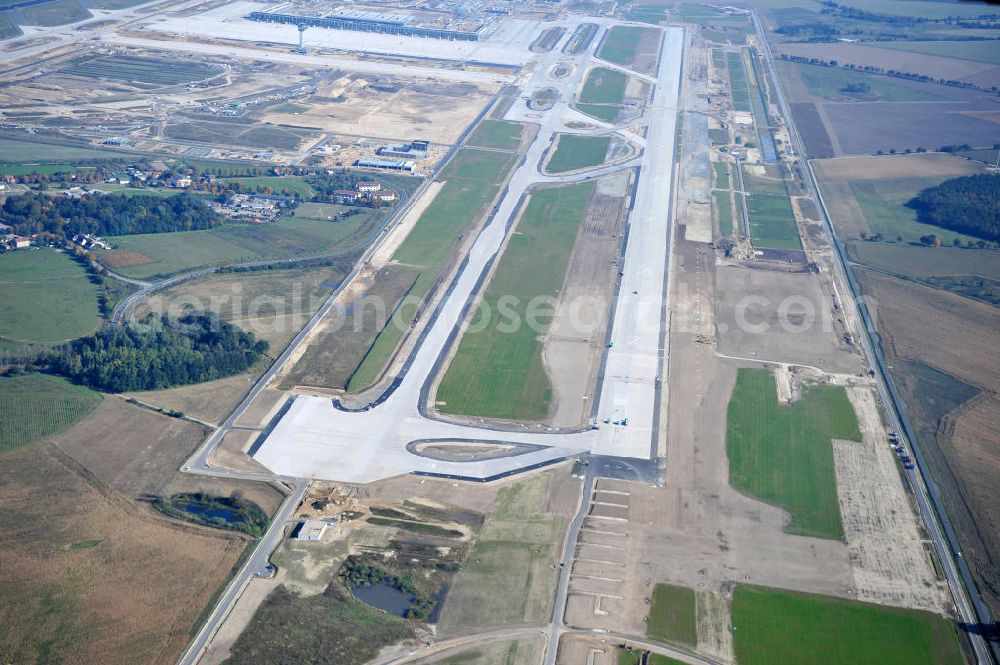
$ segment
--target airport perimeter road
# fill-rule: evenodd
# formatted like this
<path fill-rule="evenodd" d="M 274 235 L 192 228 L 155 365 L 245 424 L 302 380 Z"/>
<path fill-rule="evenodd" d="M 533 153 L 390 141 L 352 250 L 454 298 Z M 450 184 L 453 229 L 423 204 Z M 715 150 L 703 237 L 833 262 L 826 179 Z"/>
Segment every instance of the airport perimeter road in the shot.
<path fill-rule="evenodd" d="M 981 600 L 954 537 L 947 536 L 941 520 L 947 520 L 946 508 L 928 491 L 928 484 L 933 482 L 926 473 L 919 446 L 905 414 L 905 407 L 893 386 L 869 321 L 857 301 L 859 294 L 850 276 L 828 211 L 819 189 L 810 163 L 802 157 L 806 167 L 803 171 L 807 185 L 814 199 L 820 202 L 828 241 L 832 249 L 836 273 L 835 282 L 845 310 L 849 312 L 868 365 L 875 372 L 876 386 L 888 420 L 888 426 L 898 433 L 914 454 L 918 469 L 906 471 L 906 476 L 914 492 L 923 521 L 933 542 L 962 622 L 970 626 L 989 625 L 991 620 L 988 610 Z M 758 15 L 753 11 L 754 24 L 764 52 L 764 58 L 775 84 L 779 105 L 788 125 L 791 140 L 796 153 L 801 156 L 805 155 L 804 147 L 780 85 L 769 44 L 766 39 Z M 966 631 L 980 665 L 994 663 L 996 645 L 990 646 L 982 635 L 972 631 Z"/>
<path fill-rule="evenodd" d="M 212 612 L 179 660 L 177 665 L 196 665 L 210 642 L 230 613 L 246 587 L 254 576 L 266 576 L 270 557 L 284 535 L 285 527 L 301 501 L 309 485 L 307 481 L 301 480 L 296 482 L 295 488 L 276 512 L 267 531 L 261 539 L 244 565 L 226 588 Z"/>

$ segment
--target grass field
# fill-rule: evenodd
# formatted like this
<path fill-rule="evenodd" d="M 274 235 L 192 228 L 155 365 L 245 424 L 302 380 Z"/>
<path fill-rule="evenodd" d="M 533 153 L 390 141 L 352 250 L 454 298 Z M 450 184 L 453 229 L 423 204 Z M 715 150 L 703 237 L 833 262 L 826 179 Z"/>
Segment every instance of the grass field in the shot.
<path fill-rule="evenodd" d="M 752 194 L 763 194 L 775 196 L 784 196 L 788 194 L 787 182 L 784 178 L 784 172 L 779 168 L 766 165 L 764 173 L 755 173 L 745 165 L 743 167 L 743 176 L 744 188 Z"/>
<path fill-rule="evenodd" d="M 98 57 L 75 62 L 65 67 L 60 71 L 83 77 L 155 84 L 160 85 L 173 85 L 206 79 L 221 72 L 220 68 L 210 65 L 192 62 L 184 62 L 174 59 L 166 61 L 160 59 L 118 54 Z"/>
<path fill-rule="evenodd" d="M 446 413 L 516 420 L 540 420 L 548 415 L 552 392 L 542 361 L 542 345 L 538 339 L 547 327 L 551 314 L 537 318 L 541 329 L 526 322 L 530 300 L 541 297 L 556 299 L 563 285 L 568 264 L 594 185 L 586 183 L 542 190 L 533 194 L 483 296 L 483 301 L 473 318 L 492 316 L 485 327 L 464 334 L 437 391 L 437 409 Z M 497 315 L 509 310 L 520 324 L 511 327 L 506 315 Z"/>
<path fill-rule="evenodd" d="M 904 178 L 892 180 L 849 180 L 850 189 L 862 210 L 864 217 L 872 231 L 893 239 L 900 235 L 905 241 L 915 241 L 923 235 L 936 235 L 945 244 L 950 244 L 957 237 L 962 243 L 975 238 L 939 227 L 920 223 L 916 211 L 904 205 L 924 188 L 934 186 L 941 182 L 943 178 Z"/>
<path fill-rule="evenodd" d="M 813 386 L 797 401 L 787 406 L 778 403 L 774 376 L 767 369 L 740 369 L 729 404 L 727 419 L 727 446 L 730 469 L 730 484 L 734 489 L 783 508 L 791 513 L 791 521 L 786 530 L 790 533 L 832 539 L 843 538 L 843 530 L 838 501 L 831 438 L 861 441 L 856 417 L 843 387 L 829 386 Z"/>
<path fill-rule="evenodd" d="M 22 34 L 22 32 L 18 26 L 12 21 L 7 13 L 0 13 L 0 40 L 16 37 Z"/>
<path fill-rule="evenodd" d="M 67 429 L 87 415 L 102 399 L 100 394 L 84 387 L 74 385 L 61 378 L 44 375 L 30 375 L 21 377 L 0 379 L 0 443 L 0 451 L 11 450 L 47 438 Z"/>
<path fill-rule="evenodd" d="M 556 148 L 546 166 L 546 171 L 550 173 L 561 173 L 602 164 L 605 160 L 611 140 L 609 136 L 579 136 L 564 134 L 559 137 Z"/>
<path fill-rule="evenodd" d="M 777 249 L 801 249 L 801 243 L 789 197 L 758 194 L 751 194 L 748 198 L 748 209 L 751 235 L 754 246 Z"/>
<path fill-rule="evenodd" d="M 255 225 L 229 224 L 209 230 L 111 237 L 117 249 L 98 254 L 102 262 L 130 277 L 141 278 L 169 274 L 206 266 L 230 264 L 244 261 L 280 259 L 349 249 L 363 242 L 381 217 L 380 213 L 367 210 L 360 214 L 334 221 L 293 217 L 279 219 L 278 223 Z"/>
<path fill-rule="evenodd" d="M 890 663 L 913 665 L 959 665 L 965 663 L 953 625 L 942 617 L 930 613 L 882 606 L 829 597 L 740 585 L 734 591 L 732 606 L 733 642 L 737 661 L 742 665 L 771 665 L 775 663 L 809 663 L 813 665 L 839 665 L 843 663 L 879 665 Z"/>
<path fill-rule="evenodd" d="M 715 187 L 721 189 L 730 189 L 729 165 L 724 162 L 715 162 L 713 165 L 716 176 L 716 182 Z"/>
<path fill-rule="evenodd" d="M 945 247 L 929 247 L 906 244 L 851 241 L 847 243 L 849 255 L 853 261 L 879 268 L 917 279 L 940 276 L 955 276 L 972 275 L 1000 281 L 1000 252 L 994 250 Z"/>
<path fill-rule="evenodd" d="M 302 177 L 292 176 L 265 176 L 263 177 L 241 178 L 225 178 L 222 182 L 238 182 L 247 190 L 256 192 L 258 187 L 270 188 L 272 194 L 285 195 L 291 195 L 298 193 L 303 200 L 307 200 L 316 194 L 316 190 Z"/>
<path fill-rule="evenodd" d="M 508 150 L 516 150 L 520 144 L 524 126 L 519 123 L 487 119 L 482 121 L 467 141 L 467 145 L 488 148 Z"/>
<path fill-rule="evenodd" d="M 884 76 L 826 66 L 801 63 L 795 63 L 802 80 L 811 96 L 835 100 L 850 97 L 865 101 L 909 102 L 918 101 L 941 101 L 940 96 L 921 87 L 908 85 Z M 868 85 L 871 89 L 866 93 L 848 93 L 843 90 L 847 85 Z"/>
<path fill-rule="evenodd" d="M 476 543 L 469 555 L 464 569 L 459 572 L 451 589 L 438 627 L 443 635 L 459 634 L 476 627 L 542 622 L 548 619 L 558 575 L 555 563 L 564 528 L 564 517 L 544 510 L 550 475 L 533 476 L 504 487 L 498 492 L 494 511 L 487 519 Z"/>
<path fill-rule="evenodd" d="M 0 588 L 0 652 L 9 663 L 100 663 L 104 665 L 133 665 L 137 663 L 170 663 L 179 658 L 189 638 L 189 630 L 217 586 L 222 583 L 246 546 L 246 540 L 194 527 L 167 524 L 133 502 L 96 481 L 55 445 L 39 443 L 32 446 L 2 453 L 0 467 L 0 557 L 3 561 Z M 141 458 L 155 442 L 147 431 L 132 439 L 119 439 L 128 445 L 127 458 Z"/>
<path fill-rule="evenodd" d="M 75 0 L 54 0 L 56 1 L 24 8 L 22 12 L 27 24 L 49 27 L 63 25 L 88 19 L 94 16 Z"/>
<path fill-rule="evenodd" d="M 657 25 L 667 18 L 666 13 L 666 8 L 660 5 L 638 4 L 630 4 L 624 16 L 629 20 Z"/>
<path fill-rule="evenodd" d="M 578 110 L 588 115 L 603 121 L 611 123 L 615 123 L 620 111 L 620 107 L 616 105 L 598 104 L 589 104 L 579 103 L 575 105 Z"/>
<path fill-rule="evenodd" d="M 676 642 L 692 647 L 697 646 L 697 623 L 695 594 L 693 589 L 667 584 L 658 583 L 654 588 L 646 632 L 647 637 L 663 642 Z"/>
<path fill-rule="evenodd" d="M 439 278 L 457 242 L 496 195 L 514 164 L 516 156 L 512 153 L 479 150 L 466 148 L 458 152 L 438 178 L 446 182 L 394 255 L 393 260 L 416 267 L 419 273 L 409 293 L 413 296 L 423 298 L 429 293 Z M 366 388 L 377 379 L 411 323 L 415 314 L 412 310 L 400 310 L 376 338 L 372 346 L 351 378 L 348 389 L 354 390 Z"/>
<path fill-rule="evenodd" d="M 597 56 L 610 62 L 625 66 L 629 66 L 635 58 L 640 41 L 645 32 L 650 29 L 638 27 L 614 26 L 607 31 Z"/>
<path fill-rule="evenodd" d="M 67 160 L 74 160 L 127 159 L 136 155 L 120 152 L 50 144 L 4 138 L 0 138 L 0 163 L 7 165 L 14 164 L 37 164 L 47 161 L 55 161 L 63 164 Z M 0 173 L 15 173 L 0 166 Z"/>
<path fill-rule="evenodd" d="M 628 76 L 620 72 L 602 67 L 592 68 L 578 97 L 580 102 L 590 104 L 620 104 L 623 98 L 628 81 Z"/>
<path fill-rule="evenodd" d="M 50 343 L 60 342 L 76 338 L 94 331 L 100 323 L 96 286 L 90 282 L 85 269 L 64 254 L 48 248 L 24 249 L 0 255 L 0 286 L 6 294 L 0 305 L 0 336 L 19 341 Z"/>
<path fill-rule="evenodd" d="M 723 236 L 733 233 L 733 226 L 734 220 L 732 204 L 732 197 L 730 191 L 714 191 L 715 208 L 717 212 L 720 232 Z"/>
<path fill-rule="evenodd" d="M 732 101 L 733 106 L 736 111 L 748 113 L 752 112 L 750 85 L 741 52 L 729 52 L 727 54 L 728 71 Z"/>

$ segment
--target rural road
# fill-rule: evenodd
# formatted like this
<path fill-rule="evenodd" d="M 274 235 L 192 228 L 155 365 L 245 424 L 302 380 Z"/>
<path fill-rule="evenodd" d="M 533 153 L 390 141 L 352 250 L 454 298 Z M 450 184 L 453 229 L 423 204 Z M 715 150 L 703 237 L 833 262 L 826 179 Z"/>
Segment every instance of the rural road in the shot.
<path fill-rule="evenodd" d="M 302 499 L 309 485 L 308 481 L 298 481 L 294 488 L 273 516 L 267 531 L 261 539 L 243 566 L 226 588 L 215 607 L 178 662 L 179 665 L 195 665 L 220 627 L 227 617 L 252 578 L 256 576 L 266 576 L 269 564 L 269 558 L 284 536 L 285 528 Z"/>
<path fill-rule="evenodd" d="M 927 487 L 935 487 L 925 468 L 923 457 L 913 430 L 906 416 L 905 405 L 895 389 L 866 311 L 857 301 L 861 294 L 857 284 L 852 280 L 827 207 L 817 184 L 811 163 L 804 158 L 806 152 L 783 92 L 774 64 L 773 57 L 758 15 L 752 11 L 753 21 L 775 88 L 779 104 L 787 123 L 792 144 L 797 154 L 803 156 L 805 181 L 814 199 L 820 203 L 827 239 L 833 252 L 836 275 L 835 283 L 840 285 L 842 303 L 848 303 L 868 366 L 875 371 L 876 386 L 888 420 L 888 426 L 899 434 L 902 441 L 915 454 L 916 468 L 905 473 L 916 498 L 923 521 L 934 544 L 962 622 L 970 626 L 988 625 L 992 622 L 988 609 L 979 597 L 970 573 L 962 557 L 960 548 L 952 530 L 944 526 L 947 522 L 947 513 L 936 492 L 932 494 Z M 989 644 L 981 634 L 971 630 L 965 632 L 972 645 L 979 665 L 989 665 L 1000 660 L 1000 643 Z"/>

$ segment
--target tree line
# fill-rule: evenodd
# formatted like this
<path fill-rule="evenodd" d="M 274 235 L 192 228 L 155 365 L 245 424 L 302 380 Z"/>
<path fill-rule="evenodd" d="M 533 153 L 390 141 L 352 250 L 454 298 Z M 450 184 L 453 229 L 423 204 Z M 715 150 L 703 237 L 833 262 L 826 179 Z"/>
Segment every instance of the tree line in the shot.
<path fill-rule="evenodd" d="M 76 340 L 61 350 L 42 355 L 36 363 L 43 368 L 93 388 L 110 392 L 153 390 L 213 380 L 246 371 L 269 350 L 267 340 L 257 340 L 254 335 L 208 314 L 190 311 L 177 319 L 150 314 L 138 323 L 121 326 L 109 326 L 94 334 Z"/>
<path fill-rule="evenodd" d="M 78 198 L 62 197 L 55 198 L 33 192 L 8 197 L 0 208 L 0 221 L 13 227 L 15 233 L 22 235 L 44 233 L 63 238 L 79 233 L 90 233 L 102 236 L 168 232 L 206 229 L 221 225 L 222 218 L 197 197 L 187 194 L 165 197 L 146 195 L 129 196 L 112 194 L 84 195 Z"/>
<path fill-rule="evenodd" d="M 1000 242 L 1000 176 L 986 173 L 960 177 L 944 181 L 940 184 L 923 190 L 906 204 L 918 212 L 919 221 L 993 242 Z"/>

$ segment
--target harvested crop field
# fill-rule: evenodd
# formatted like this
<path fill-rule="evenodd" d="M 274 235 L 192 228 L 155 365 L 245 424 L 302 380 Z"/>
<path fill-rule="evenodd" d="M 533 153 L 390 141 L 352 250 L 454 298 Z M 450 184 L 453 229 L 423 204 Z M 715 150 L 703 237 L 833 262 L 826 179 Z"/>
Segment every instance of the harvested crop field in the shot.
<path fill-rule="evenodd" d="M 83 470 L 77 463 L 51 444 L 40 444 L 3 454 L 0 475 L 0 546 L 4 563 L 0 570 L 0 650 L 10 662 L 66 662 L 107 665 L 143 663 L 165 665 L 175 662 L 188 641 L 193 624 L 219 584 L 223 582 L 245 546 L 244 538 L 169 522 L 128 501 Z"/>
<path fill-rule="evenodd" d="M 891 364 L 893 378 L 906 403 L 933 476 L 942 493 L 963 547 L 964 556 L 978 580 L 985 599 L 995 611 L 1000 610 L 1000 580 L 995 563 L 1000 557 L 1000 541 L 992 527 L 999 520 L 994 478 L 1000 463 L 1000 434 L 984 420 L 984 413 L 995 412 L 1000 384 L 1000 371 L 993 360 L 1000 337 L 1000 315 L 996 307 L 869 270 L 854 269 L 866 296 L 875 303 L 876 319 L 887 361 Z"/>

